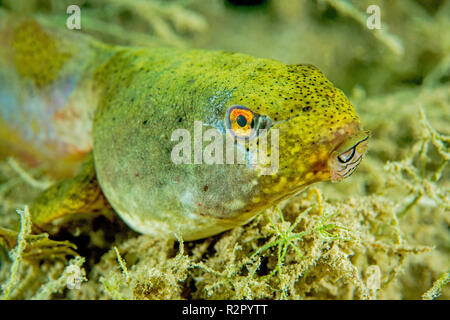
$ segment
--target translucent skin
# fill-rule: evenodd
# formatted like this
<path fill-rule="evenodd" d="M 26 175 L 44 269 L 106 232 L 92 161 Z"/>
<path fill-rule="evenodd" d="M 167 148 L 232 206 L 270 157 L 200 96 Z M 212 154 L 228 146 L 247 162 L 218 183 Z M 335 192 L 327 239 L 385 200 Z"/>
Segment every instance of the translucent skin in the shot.
<path fill-rule="evenodd" d="M 79 37 L 76 47 L 84 46 L 89 55 L 85 58 L 82 50 L 63 58 L 61 63 L 51 68 L 52 76 L 41 77 L 39 73 L 20 72 L 21 64 L 16 64 L 14 72 L 20 86 L 24 83 L 22 79 L 31 79 L 34 90 L 40 92 L 52 86 L 61 92 L 60 75 L 74 61 L 83 62 L 77 72 L 82 75 L 70 94 L 84 98 L 62 106 L 58 111 L 63 112 L 71 105 L 78 115 L 93 112 L 92 133 L 81 130 L 82 139 L 93 141 L 93 159 L 99 185 L 110 204 L 131 228 L 143 233 L 171 237 L 178 235 L 187 240 L 203 238 L 245 223 L 263 210 L 299 192 L 312 183 L 331 179 L 330 164 L 339 145 L 361 133 L 360 121 L 353 108 L 343 93 L 332 85 L 316 67 L 309 65 L 287 65 L 277 61 L 257 58 L 241 54 L 212 51 L 164 49 L 150 49 L 104 46 L 92 40 Z M 279 169 L 275 175 L 262 175 L 263 168 L 246 164 L 174 164 L 171 160 L 171 151 L 176 143 L 170 140 L 173 130 L 181 128 L 187 129 L 194 138 L 194 121 L 202 121 L 204 130 L 215 127 L 225 136 L 225 118 L 229 107 L 240 105 L 272 120 L 272 126 L 268 133 L 270 142 L 272 129 L 279 129 Z M 70 117 L 72 125 L 77 124 L 77 128 L 91 128 L 90 117 L 78 117 Z M 56 38 L 50 30 L 38 29 L 52 40 Z M 20 40 L 19 47 L 28 49 L 25 35 Z M 249 150 L 235 148 L 251 157 L 252 148 L 248 145 Z M 25 111 L 27 102 L 17 108 Z M 249 144 L 256 144 L 259 138 L 254 138 Z M 58 39 L 53 47 L 58 49 Z M 19 25 L 17 32 L 25 28 Z M 81 153 L 89 151 L 87 146 Z M 34 145 L 31 138 L 28 145 Z M 66 151 L 65 156 L 72 154 Z"/>
<path fill-rule="evenodd" d="M 92 122 L 97 95 L 92 89 L 92 75 L 95 67 L 109 56 L 107 46 L 91 40 L 76 32 L 68 32 L 46 28 L 33 21 L 10 16 L 0 10 L 0 157 L 15 156 L 31 165 L 40 165 L 56 177 L 66 177 L 72 175 L 85 155 L 92 147 Z"/>

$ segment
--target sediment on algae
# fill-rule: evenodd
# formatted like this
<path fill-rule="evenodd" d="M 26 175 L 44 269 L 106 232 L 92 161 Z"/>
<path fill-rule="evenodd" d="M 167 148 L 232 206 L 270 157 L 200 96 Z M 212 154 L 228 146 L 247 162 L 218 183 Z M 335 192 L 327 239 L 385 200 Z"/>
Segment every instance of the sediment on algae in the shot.
<path fill-rule="evenodd" d="M 375 35 L 362 24 L 365 8 L 373 1 L 273 1 L 261 8 L 244 10 L 228 7 L 221 1 L 193 1 L 187 6 L 182 2 L 163 7 L 159 1 L 147 1 L 147 6 L 137 11 L 136 1 L 102 0 L 110 10 L 87 10 L 83 30 L 112 43 L 139 45 L 218 48 L 278 59 L 287 63 L 314 63 L 349 96 L 371 137 L 368 154 L 354 175 L 340 184 L 320 183 L 276 208 L 264 212 L 247 225 L 206 239 L 190 242 L 161 240 L 132 232 L 113 212 L 64 224 L 56 235 L 31 234 L 26 206 L 31 204 L 33 197 L 52 182 L 37 168 L 31 169 L 13 159 L 0 161 L 0 226 L 17 230 L 17 241 L 9 251 L 0 246 L 0 273 L 1 297 L 7 299 L 385 299 L 450 299 L 449 273 L 450 269 L 449 160 L 450 94 L 448 52 L 450 41 L 446 34 L 450 4 L 444 1 L 379 1 L 385 33 Z M 67 17 L 49 4 L 44 10 L 35 7 L 33 12 L 56 25 Z M 32 9 L 29 1 L 5 1 L 10 8 L 23 4 Z M 248 26 L 246 33 L 237 32 L 236 27 Z M 222 24 L 213 23 L 219 16 Z"/>

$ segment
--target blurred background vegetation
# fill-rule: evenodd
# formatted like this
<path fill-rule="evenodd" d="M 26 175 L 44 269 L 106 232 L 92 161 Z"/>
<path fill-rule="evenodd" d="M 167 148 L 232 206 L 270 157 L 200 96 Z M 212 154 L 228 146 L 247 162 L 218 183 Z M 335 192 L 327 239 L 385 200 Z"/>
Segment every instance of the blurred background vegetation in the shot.
<path fill-rule="evenodd" d="M 81 7 L 82 32 L 90 33 L 110 43 L 150 46 L 167 45 L 243 52 L 256 56 L 276 59 L 286 63 L 311 63 L 317 66 L 339 87 L 348 93 L 356 86 L 361 86 L 369 94 L 384 94 L 402 87 L 412 87 L 431 81 L 430 76 L 439 77 L 432 71 L 450 65 L 450 35 L 447 31 L 450 27 L 450 3 L 444 0 L 414 0 L 392 1 L 370 0 L 351 1 L 345 0 L 262 0 L 256 1 L 220 0 L 19 0 L 11 1 L 3 0 L 0 4 L 17 12 L 44 15 L 63 28 L 67 18 L 66 9 L 71 3 Z M 382 30 L 369 30 L 366 25 L 367 16 L 366 9 L 373 4 L 380 6 Z M 448 74 L 437 79 L 442 82 L 448 81 Z"/>

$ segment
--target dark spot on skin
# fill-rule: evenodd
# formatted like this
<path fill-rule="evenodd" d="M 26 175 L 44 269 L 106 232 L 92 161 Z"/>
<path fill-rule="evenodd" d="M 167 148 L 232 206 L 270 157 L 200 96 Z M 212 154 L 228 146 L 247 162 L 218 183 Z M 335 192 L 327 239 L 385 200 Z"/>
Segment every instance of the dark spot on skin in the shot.
<path fill-rule="evenodd" d="M 204 192 L 207 192 L 208 191 L 208 187 L 206 184 L 203 189 Z"/>
<path fill-rule="evenodd" d="M 303 108 L 302 111 L 306 112 L 311 110 L 313 108 L 311 106 L 307 106 Z"/>

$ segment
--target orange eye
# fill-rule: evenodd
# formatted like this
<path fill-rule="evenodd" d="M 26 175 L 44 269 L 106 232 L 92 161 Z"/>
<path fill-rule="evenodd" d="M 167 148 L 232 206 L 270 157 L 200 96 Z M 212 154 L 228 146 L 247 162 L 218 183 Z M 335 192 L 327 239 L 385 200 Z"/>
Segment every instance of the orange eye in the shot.
<path fill-rule="evenodd" d="M 240 106 L 233 106 L 228 110 L 227 115 L 227 127 L 235 137 L 240 138 L 246 138 L 254 135 L 253 125 L 254 127 L 254 117 L 253 113 L 250 109 Z"/>

